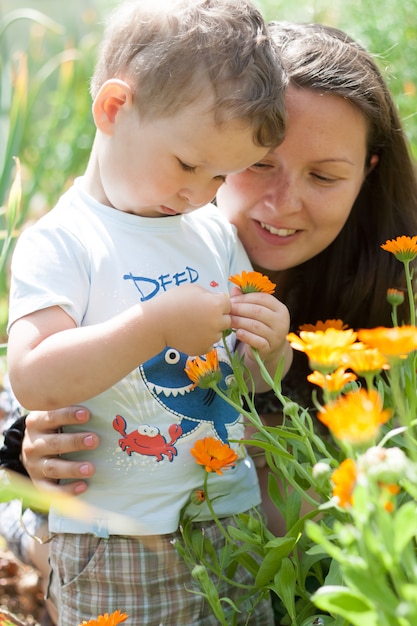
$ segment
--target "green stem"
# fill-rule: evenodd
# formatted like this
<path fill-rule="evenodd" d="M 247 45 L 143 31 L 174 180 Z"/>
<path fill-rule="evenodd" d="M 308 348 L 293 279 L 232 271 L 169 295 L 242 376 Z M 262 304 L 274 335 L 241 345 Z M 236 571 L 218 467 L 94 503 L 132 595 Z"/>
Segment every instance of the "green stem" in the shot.
<path fill-rule="evenodd" d="M 393 326 L 398 326 L 397 305 L 392 305 L 392 313 L 391 315 Z"/>
<path fill-rule="evenodd" d="M 205 470 L 204 485 L 204 494 L 205 492 L 207 506 L 209 510 L 213 520 L 216 524 L 224 538 L 226 542 L 230 542 L 230 538 L 225 530 L 213 508 L 211 501 L 208 495 L 208 477 L 209 473 Z"/>
<path fill-rule="evenodd" d="M 255 411 L 255 414 L 246 410 L 241 406 L 237 405 L 234 401 L 230 399 L 226 393 L 215 384 L 213 384 L 212 388 L 222 399 L 234 408 L 249 421 L 263 433 L 268 440 L 282 452 L 288 455 L 288 451 L 272 436 L 264 426 L 261 421 L 259 416 Z M 248 404 L 254 406 L 250 398 L 243 394 Z"/>
<path fill-rule="evenodd" d="M 407 290 L 409 303 L 410 315 L 410 324 L 415 326 L 416 320 L 416 315 L 414 297 L 411 275 L 410 266 L 410 260 L 406 261 L 403 261 L 405 270 Z"/>

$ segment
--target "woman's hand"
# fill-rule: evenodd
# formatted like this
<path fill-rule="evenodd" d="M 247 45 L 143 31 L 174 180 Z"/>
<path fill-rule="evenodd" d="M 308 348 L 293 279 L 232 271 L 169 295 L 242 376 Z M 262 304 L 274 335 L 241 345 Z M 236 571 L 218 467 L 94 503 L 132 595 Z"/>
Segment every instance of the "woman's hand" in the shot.
<path fill-rule="evenodd" d="M 88 487 L 86 480 L 94 474 L 95 470 L 94 465 L 90 462 L 79 462 L 58 458 L 62 454 L 95 449 L 99 444 L 99 437 L 93 432 L 64 433 L 59 430 L 68 425 L 85 424 L 90 418 L 89 411 L 82 407 L 70 407 L 47 412 L 33 411 L 26 417 L 26 429 L 22 447 L 22 461 L 35 485 L 42 488 L 54 489 L 74 495 L 78 495 L 85 492 Z M 60 479 L 66 479 L 72 481 L 63 485 L 56 485 Z"/>

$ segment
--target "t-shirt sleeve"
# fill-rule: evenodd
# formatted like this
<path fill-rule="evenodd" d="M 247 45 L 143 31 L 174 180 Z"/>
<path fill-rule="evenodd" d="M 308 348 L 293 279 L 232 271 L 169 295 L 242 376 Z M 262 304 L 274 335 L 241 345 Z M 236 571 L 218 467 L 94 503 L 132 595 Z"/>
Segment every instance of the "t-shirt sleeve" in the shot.
<path fill-rule="evenodd" d="M 12 258 L 8 329 L 18 319 L 33 312 L 54 306 L 59 306 L 73 319 L 77 326 L 81 324 L 88 300 L 90 284 L 88 252 L 73 233 L 62 227 L 51 228 L 48 224 L 37 223 L 23 232 L 19 238 Z"/>

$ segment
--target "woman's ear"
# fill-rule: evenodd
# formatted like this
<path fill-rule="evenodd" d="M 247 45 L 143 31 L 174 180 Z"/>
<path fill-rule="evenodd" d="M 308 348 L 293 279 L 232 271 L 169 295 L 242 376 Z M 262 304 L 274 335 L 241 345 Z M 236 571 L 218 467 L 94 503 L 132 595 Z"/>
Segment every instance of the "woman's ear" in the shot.
<path fill-rule="evenodd" d="M 373 154 L 370 158 L 369 162 L 368 171 L 367 173 L 370 173 L 378 163 L 379 161 L 379 157 L 377 154 Z"/>
<path fill-rule="evenodd" d="M 113 135 L 113 130 L 117 115 L 121 108 L 130 108 L 133 104 L 133 95 L 130 86 L 125 82 L 119 79 L 109 79 L 102 85 L 93 102 L 92 109 L 94 121 L 97 129 L 108 135 Z"/>

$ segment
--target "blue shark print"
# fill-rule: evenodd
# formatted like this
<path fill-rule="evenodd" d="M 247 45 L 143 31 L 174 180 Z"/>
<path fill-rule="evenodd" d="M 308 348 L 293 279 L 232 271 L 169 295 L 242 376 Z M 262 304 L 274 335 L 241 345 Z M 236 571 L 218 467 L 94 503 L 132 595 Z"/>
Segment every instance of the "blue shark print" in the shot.
<path fill-rule="evenodd" d="M 167 410 L 181 419 L 180 424 L 183 437 L 194 430 L 203 422 L 211 423 L 216 434 L 222 442 L 227 443 L 228 435 L 226 426 L 235 424 L 239 418 L 239 413 L 222 399 L 213 389 L 192 388 L 192 384 L 184 370 L 188 356 L 172 348 L 168 348 L 139 367 L 141 376 L 148 390 L 159 403 Z M 223 379 L 219 386 L 226 390 L 225 379 L 233 373 L 230 365 L 219 358 Z"/>

